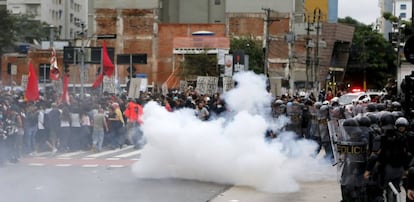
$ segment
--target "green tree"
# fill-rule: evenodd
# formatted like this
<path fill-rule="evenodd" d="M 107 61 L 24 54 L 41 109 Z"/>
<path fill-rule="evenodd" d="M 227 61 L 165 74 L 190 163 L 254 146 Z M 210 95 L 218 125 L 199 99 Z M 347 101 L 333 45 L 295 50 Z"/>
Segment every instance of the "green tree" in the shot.
<path fill-rule="evenodd" d="M 185 59 L 183 65 L 183 69 L 181 72 L 181 77 L 186 78 L 198 76 L 220 76 L 220 73 L 217 64 L 217 56 L 215 55 L 208 54 L 206 52 L 199 54 L 185 55 Z"/>
<path fill-rule="evenodd" d="M 245 54 L 250 56 L 249 57 L 249 70 L 251 70 L 259 74 L 265 73 L 264 72 L 263 65 L 264 67 L 264 55 L 262 45 L 262 41 L 258 40 L 256 40 L 251 36 L 243 36 L 245 37 L 237 38 L 232 38 L 230 44 L 230 54 L 231 54 L 238 50 L 244 50 Z"/>
<path fill-rule="evenodd" d="M 397 55 L 392 46 L 378 31 L 374 29 L 374 25 L 366 25 L 355 20 L 347 16 L 345 19 L 339 19 L 339 22 L 350 25 L 355 27 L 355 31 L 353 37 L 351 49 L 350 48 L 347 70 L 345 77 L 346 80 L 352 83 L 359 83 L 362 88 L 363 79 L 365 79 L 359 75 L 365 75 L 367 83 L 367 89 L 382 89 L 385 85 L 387 78 L 396 74 L 396 67 Z M 358 82 L 354 80 L 358 78 Z"/>
<path fill-rule="evenodd" d="M 16 40 L 20 42 L 34 43 L 32 42 L 35 40 L 40 41 L 45 40 L 49 40 L 50 36 L 50 25 L 44 22 L 41 22 L 37 20 L 33 20 L 33 17 L 29 15 L 18 15 L 14 16 L 14 24 L 15 24 L 14 28 L 16 35 Z"/>
<path fill-rule="evenodd" d="M 1 29 L 0 36 L 0 55 L 1 55 L 6 47 L 10 47 L 14 42 L 16 40 L 15 33 L 15 20 L 13 16 L 11 16 L 10 12 L 4 8 L 2 8 L 4 7 L 0 8 L 0 31 Z"/>
<path fill-rule="evenodd" d="M 0 51 L 4 51 L 4 49 L 12 46 L 16 42 L 20 42 L 33 43 L 35 40 L 40 41 L 44 40 L 48 40 L 50 35 L 50 27 L 47 23 L 38 21 L 39 20 L 33 20 L 33 16 L 27 15 L 12 15 L 9 11 L 4 8 L 0 8 L 0 30 L 2 30 L 0 33 L 0 45 L 1 49 Z"/>

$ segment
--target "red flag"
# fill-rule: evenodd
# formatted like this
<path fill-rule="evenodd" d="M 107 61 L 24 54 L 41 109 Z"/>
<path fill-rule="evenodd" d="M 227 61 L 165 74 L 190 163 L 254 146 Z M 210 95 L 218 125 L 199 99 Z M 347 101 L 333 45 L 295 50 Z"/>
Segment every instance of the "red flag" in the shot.
<path fill-rule="evenodd" d="M 59 80 L 60 74 L 60 72 L 57 65 L 56 52 L 54 48 L 52 50 L 50 62 L 50 72 L 49 76 L 50 80 Z"/>
<path fill-rule="evenodd" d="M 34 101 L 39 100 L 39 95 L 38 82 L 36 74 L 32 63 L 30 63 L 29 67 L 29 71 L 27 84 L 25 94 L 25 100 L 28 101 Z"/>
<path fill-rule="evenodd" d="M 68 90 L 68 77 L 66 74 L 63 79 L 63 90 L 61 98 L 61 103 L 66 102 L 68 104 L 70 104 L 70 102 Z"/>
<path fill-rule="evenodd" d="M 113 74 L 114 70 L 114 66 L 109 56 L 107 50 L 106 43 L 104 40 L 102 49 L 103 53 L 102 52 L 103 57 L 102 61 L 103 71 L 104 74 L 109 77 Z"/>
<path fill-rule="evenodd" d="M 94 82 L 92 86 L 93 89 L 94 87 L 94 89 L 100 86 L 100 85 L 103 81 L 104 74 L 103 76 L 103 74 L 99 74 L 99 75 L 95 81 Z"/>

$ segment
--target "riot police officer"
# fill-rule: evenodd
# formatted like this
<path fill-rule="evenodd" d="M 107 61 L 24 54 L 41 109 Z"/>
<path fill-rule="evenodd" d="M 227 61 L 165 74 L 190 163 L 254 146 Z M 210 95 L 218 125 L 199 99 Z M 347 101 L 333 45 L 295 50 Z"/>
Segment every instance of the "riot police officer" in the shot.
<path fill-rule="evenodd" d="M 282 100 L 278 99 L 273 103 L 272 112 L 272 116 L 275 118 L 277 118 L 283 115 L 286 115 L 286 106 Z"/>
<path fill-rule="evenodd" d="M 291 122 L 287 125 L 286 129 L 290 131 L 294 131 L 300 138 L 303 137 L 302 128 L 302 126 L 303 104 L 301 103 L 297 100 L 293 100 L 292 102 L 288 102 L 287 105 L 286 112 L 288 117 L 290 118 Z"/>
<path fill-rule="evenodd" d="M 318 130 L 320 138 L 320 149 L 317 151 L 319 152 L 321 148 L 323 148 L 325 152 L 325 154 L 324 158 L 332 162 L 332 164 L 334 159 L 333 152 L 331 143 L 331 139 L 328 128 L 329 112 L 329 106 L 327 105 L 323 105 L 319 108 L 318 113 Z"/>
<path fill-rule="evenodd" d="M 367 172 L 364 174 L 367 179 L 372 173 L 370 172 L 374 171 L 378 174 L 372 177 L 375 177 L 379 187 L 386 192 L 387 201 L 391 200 L 395 197 L 392 192 L 388 184 L 390 182 L 400 192 L 400 183 L 404 173 L 408 168 L 408 157 L 406 141 L 406 136 L 397 130 L 396 127 L 400 127 L 400 123 L 402 119 L 398 119 L 394 123 L 396 124 L 392 125 L 389 123 L 395 119 L 391 113 L 385 113 L 381 115 L 380 121 L 382 130 L 382 134 L 381 139 L 380 148 L 377 154 L 372 156 L 370 160 L 371 161 L 367 167 Z M 379 194 L 377 197 L 381 197 Z"/>
<path fill-rule="evenodd" d="M 351 118 L 343 121 L 343 123 L 339 126 L 344 128 L 344 133 L 346 134 L 341 133 L 338 137 L 337 144 L 337 151 L 340 156 L 340 162 L 339 166 L 343 167 L 340 180 L 342 197 L 342 202 L 364 202 L 368 201 L 367 197 L 366 188 L 366 182 L 364 178 L 364 172 L 366 167 L 368 138 L 363 132 L 360 128 L 358 123 L 355 118 Z"/>

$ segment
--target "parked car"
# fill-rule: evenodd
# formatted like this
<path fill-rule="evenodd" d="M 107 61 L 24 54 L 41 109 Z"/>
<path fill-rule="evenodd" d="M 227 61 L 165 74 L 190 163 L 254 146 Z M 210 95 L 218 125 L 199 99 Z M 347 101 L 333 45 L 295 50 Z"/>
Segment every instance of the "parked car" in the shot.
<path fill-rule="evenodd" d="M 370 98 L 368 94 L 364 92 L 355 92 L 353 93 L 347 93 L 339 97 L 339 104 L 342 105 L 347 105 L 352 104 L 355 100 L 356 102 L 361 101 L 365 98 Z"/>
<path fill-rule="evenodd" d="M 371 91 L 367 92 L 359 92 L 347 93 L 339 97 L 339 104 L 342 105 L 348 105 L 354 103 L 352 102 L 357 102 L 362 101 L 366 98 L 368 98 L 368 102 L 379 102 L 385 94 L 384 92 L 378 91 Z"/>

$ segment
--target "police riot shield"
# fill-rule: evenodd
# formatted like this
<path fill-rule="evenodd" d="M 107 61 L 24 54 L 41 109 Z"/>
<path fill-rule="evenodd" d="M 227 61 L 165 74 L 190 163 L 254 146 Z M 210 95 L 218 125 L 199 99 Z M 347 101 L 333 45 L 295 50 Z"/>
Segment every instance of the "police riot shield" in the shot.
<path fill-rule="evenodd" d="M 339 161 L 338 152 L 337 153 L 336 143 L 338 138 L 339 126 L 339 121 L 337 120 L 331 120 L 329 121 L 328 122 L 328 127 L 330 139 L 332 149 L 333 153 L 334 161 L 334 165 L 335 165 L 340 162 Z"/>

